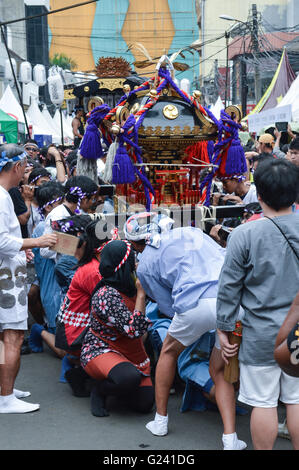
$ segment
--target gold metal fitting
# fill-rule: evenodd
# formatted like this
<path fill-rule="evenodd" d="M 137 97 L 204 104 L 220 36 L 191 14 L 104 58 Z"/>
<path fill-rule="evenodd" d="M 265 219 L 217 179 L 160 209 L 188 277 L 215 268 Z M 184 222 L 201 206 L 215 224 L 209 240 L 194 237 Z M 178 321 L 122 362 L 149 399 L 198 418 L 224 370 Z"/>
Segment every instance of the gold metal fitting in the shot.
<path fill-rule="evenodd" d="M 120 133 L 121 128 L 120 127 L 117 123 L 114 123 L 111 128 L 111 132 L 116 135 Z"/>
<path fill-rule="evenodd" d="M 157 90 L 153 88 L 153 89 L 150 90 L 149 94 L 151 98 L 155 99 L 157 96 Z"/>
<path fill-rule="evenodd" d="M 126 93 L 129 93 L 131 90 L 131 88 L 129 84 L 125 84 L 123 87 L 123 91 Z"/>
<path fill-rule="evenodd" d="M 194 98 L 199 101 L 201 100 L 202 93 L 198 90 L 194 90 L 193 95 Z"/>

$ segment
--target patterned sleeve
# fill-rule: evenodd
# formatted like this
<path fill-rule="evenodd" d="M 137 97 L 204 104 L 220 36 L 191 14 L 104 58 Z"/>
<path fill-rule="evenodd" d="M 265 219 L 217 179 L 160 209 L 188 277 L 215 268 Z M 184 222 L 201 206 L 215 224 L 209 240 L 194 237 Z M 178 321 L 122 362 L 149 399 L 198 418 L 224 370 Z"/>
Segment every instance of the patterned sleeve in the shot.
<path fill-rule="evenodd" d="M 100 320 L 105 322 L 108 327 L 113 327 L 119 332 L 133 339 L 141 336 L 146 332 L 149 325 L 149 322 L 144 313 L 134 310 L 133 313 L 128 309 L 122 297 L 117 290 L 105 286 L 98 290 L 92 298 L 91 308 L 91 312 L 94 319 L 98 318 Z"/>

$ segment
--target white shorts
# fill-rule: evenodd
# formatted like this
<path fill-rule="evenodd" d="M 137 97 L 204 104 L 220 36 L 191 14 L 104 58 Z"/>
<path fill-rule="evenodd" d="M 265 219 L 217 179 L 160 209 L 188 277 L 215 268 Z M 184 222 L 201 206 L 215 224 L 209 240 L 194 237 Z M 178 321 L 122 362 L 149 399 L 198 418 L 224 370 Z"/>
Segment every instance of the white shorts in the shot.
<path fill-rule="evenodd" d="M 282 371 L 278 365 L 262 366 L 252 366 L 240 362 L 240 386 L 238 400 L 253 407 L 266 408 L 272 408 L 277 407 L 279 399 L 282 403 L 289 404 L 299 404 L 299 378 L 289 376 Z"/>
<path fill-rule="evenodd" d="M 21 330 L 26 331 L 28 328 L 28 323 L 27 319 L 24 320 L 19 322 L 11 323 L 0 323 L 0 333 L 7 329 L 16 330 Z"/>
<path fill-rule="evenodd" d="M 168 332 L 171 336 L 185 346 L 188 347 L 201 337 L 207 331 L 215 329 L 216 325 L 216 298 L 204 298 L 200 299 L 196 307 L 181 314 L 175 314 L 169 327 Z"/>

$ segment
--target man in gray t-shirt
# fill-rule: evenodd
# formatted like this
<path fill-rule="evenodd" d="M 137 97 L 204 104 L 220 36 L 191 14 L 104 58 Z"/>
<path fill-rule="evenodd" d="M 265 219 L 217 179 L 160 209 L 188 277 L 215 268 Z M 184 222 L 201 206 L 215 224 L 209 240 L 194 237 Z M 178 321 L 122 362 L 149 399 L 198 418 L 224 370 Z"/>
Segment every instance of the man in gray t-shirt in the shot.
<path fill-rule="evenodd" d="M 279 399 L 286 404 L 288 426 L 294 447 L 299 449 L 299 379 L 288 376 L 280 369 L 274 358 L 275 338 L 298 291 L 299 279 L 299 214 L 293 212 L 293 204 L 296 200 L 298 188 L 298 171 L 295 166 L 284 160 L 270 159 L 259 164 L 254 176 L 259 201 L 263 210 L 264 218 L 238 226 L 229 237 L 225 261 L 220 275 L 217 302 L 217 325 L 222 355 L 225 362 L 236 353 L 236 347 L 228 343 L 228 332 L 234 330 L 240 305 L 244 310 L 242 341 L 239 354 L 240 366 L 240 385 L 239 400 L 253 407 L 251 418 L 251 430 L 254 449 L 272 449 L 277 435 L 277 404 Z"/>

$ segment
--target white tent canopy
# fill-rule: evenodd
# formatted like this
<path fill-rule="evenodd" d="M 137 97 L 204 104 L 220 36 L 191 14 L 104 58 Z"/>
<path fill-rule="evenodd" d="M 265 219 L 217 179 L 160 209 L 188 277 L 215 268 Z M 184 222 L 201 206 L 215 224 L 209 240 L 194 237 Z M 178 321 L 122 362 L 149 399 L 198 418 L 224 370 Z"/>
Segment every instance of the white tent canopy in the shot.
<path fill-rule="evenodd" d="M 23 123 L 25 122 L 24 116 L 21 105 L 20 105 L 15 96 L 10 86 L 8 84 L 3 95 L 0 101 L 0 109 L 11 116 L 12 117 Z"/>
<path fill-rule="evenodd" d="M 61 130 L 57 126 L 48 110 L 46 105 L 43 106 L 42 114 L 44 118 L 53 131 L 52 135 L 52 139 L 53 143 L 61 144 Z"/>
<path fill-rule="evenodd" d="M 73 141 L 73 135 L 72 130 L 68 122 L 67 122 L 63 112 L 62 113 L 62 120 L 63 126 L 64 142 L 70 145 Z M 56 111 L 53 117 L 53 120 L 55 124 L 55 127 L 61 129 L 61 122 L 60 113 L 59 109 L 56 109 Z"/>
<path fill-rule="evenodd" d="M 224 105 L 220 96 L 219 96 L 216 102 L 213 106 L 211 106 L 210 110 L 216 118 L 216 119 L 220 119 L 220 114 L 222 109 L 223 110 L 224 109 Z"/>
<path fill-rule="evenodd" d="M 26 116 L 28 121 L 31 126 L 32 124 L 33 135 L 47 135 L 52 136 L 52 141 L 53 139 L 53 135 L 54 131 L 44 117 L 39 108 L 38 104 L 36 100 L 33 100 L 27 111 Z"/>
<path fill-rule="evenodd" d="M 299 74 L 297 77 L 292 83 L 287 93 L 286 94 L 280 102 L 277 107 L 285 106 L 287 105 L 291 105 L 292 107 L 292 120 L 295 121 L 299 121 Z"/>

